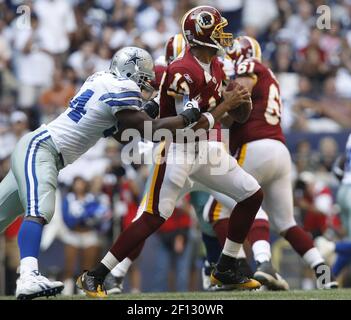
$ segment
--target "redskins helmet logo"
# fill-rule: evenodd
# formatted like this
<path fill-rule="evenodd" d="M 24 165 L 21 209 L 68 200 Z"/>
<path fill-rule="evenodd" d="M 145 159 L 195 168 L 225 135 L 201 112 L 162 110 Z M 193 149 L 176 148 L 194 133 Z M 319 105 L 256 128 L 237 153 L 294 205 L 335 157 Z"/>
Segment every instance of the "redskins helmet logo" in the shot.
<path fill-rule="evenodd" d="M 209 12 L 205 11 L 200 13 L 199 13 L 197 17 L 196 18 L 196 30 L 198 34 L 203 34 L 202 28 L 203 29 L 207 29 L 212 28 L 215 22 L 215 19 L 213 15 Z"/>

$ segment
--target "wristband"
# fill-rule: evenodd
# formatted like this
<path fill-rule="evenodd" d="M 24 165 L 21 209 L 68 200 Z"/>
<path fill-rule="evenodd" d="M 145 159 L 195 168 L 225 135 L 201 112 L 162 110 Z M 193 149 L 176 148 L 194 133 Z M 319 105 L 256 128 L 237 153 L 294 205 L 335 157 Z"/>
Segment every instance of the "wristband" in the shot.
<path fill-rule="evenodd" d="M 159 113 L 159 104 L 157 104 L 157 102 L 153 100 L 150 100 L 143 105 L 143 109 L 151 118 L 156 119 L 158 117 Z"/>
<path fill-rule="evenodd" d="M 215 120 L 211 113 L 210 112 L 206 112 L 201 114 L 203 115 L 207 118 L 209 125 L 209 129 L 212 129 L 213 128 L 215 124 Z"/>

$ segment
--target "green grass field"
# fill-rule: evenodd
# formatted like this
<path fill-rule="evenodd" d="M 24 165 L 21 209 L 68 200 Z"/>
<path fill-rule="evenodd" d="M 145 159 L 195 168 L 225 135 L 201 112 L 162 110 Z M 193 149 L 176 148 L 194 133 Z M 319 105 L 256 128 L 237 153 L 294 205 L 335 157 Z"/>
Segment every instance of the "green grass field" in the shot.
<path fill-rule="evenodd" d="M 130 294 L 126 294 L 111 296 L 105 299 L 116 300 L 351 300 L 351 289 L 339 289 L 337 290 L 315 290 L 307 291 L 295 290 L 284 292 L 255 291 L 247 292 L 240 291 L 232 292 L 218 292 L 214 293 L 202 292 L 176 293 L 152 293 Z M 69 297 L 60 296 L 48 298 L 50 300 L 88 300 L 86 297 L 77 295 Z M 14 299 L 14 297 L 0 296 L 0 300 L 5 299 Z M 41 298 L 46 300 L 47 298 Z"/>

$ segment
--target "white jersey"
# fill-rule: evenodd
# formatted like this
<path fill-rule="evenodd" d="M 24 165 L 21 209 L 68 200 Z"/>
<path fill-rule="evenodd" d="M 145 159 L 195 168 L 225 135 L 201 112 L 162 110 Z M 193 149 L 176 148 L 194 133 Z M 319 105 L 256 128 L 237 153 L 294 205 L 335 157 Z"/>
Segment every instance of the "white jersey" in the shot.
<path fill-rule="evenodd" d="M 140 90 L 136 83 L 126 78 L 116 76 L 109 72 L 97 72 L 88 78 L 82 86 L 78 93 L 71 99 L 68 109 L 56 119 L 47 125 L 47 129 L 62 156 L 66 165 L 72 163 L 94 145 L 102 137 L 108 137 L 117 131 L 117 123 L 116 112 L 127 109 L 140 110 L 142 102 Z"/>
<path fill-rule="evenodd" d="M 342 181 L 343 184 L 351 184 L 351 134 L 350 134 L 347 141 L 346 146 L 345 156 L 346 155 L 344 170 L 344 175 Z"/>

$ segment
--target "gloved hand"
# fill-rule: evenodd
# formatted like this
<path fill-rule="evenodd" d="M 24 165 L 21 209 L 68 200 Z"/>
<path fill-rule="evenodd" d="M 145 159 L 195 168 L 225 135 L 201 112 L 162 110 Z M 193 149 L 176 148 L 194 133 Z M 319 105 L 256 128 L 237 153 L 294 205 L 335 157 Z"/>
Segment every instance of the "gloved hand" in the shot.
<path fill-rule="evenodd" d="M 200 119 L 201 115 L 200 109 L 197 101 L 193 100 L 189 100 L 184 106 L 184 108 L 180 115 L 183 116 L 185 124 L 186 127 L 196 122 Z"/>

